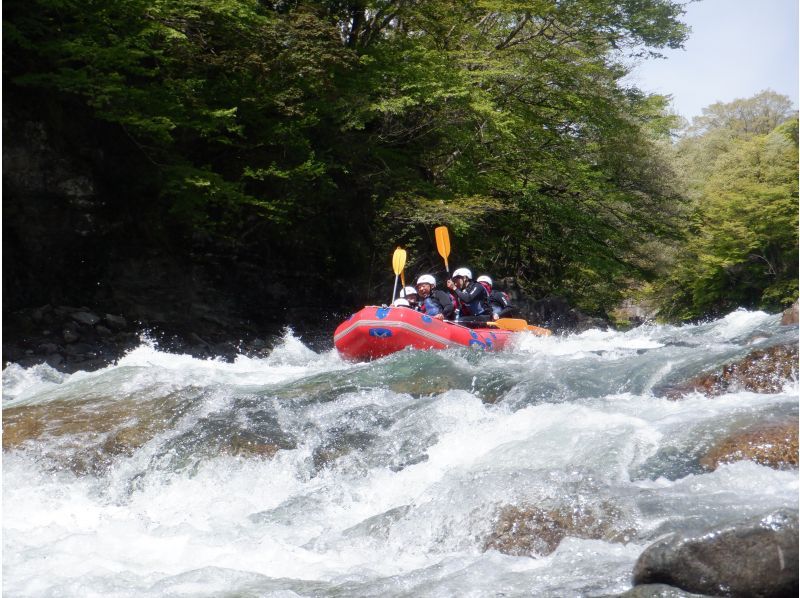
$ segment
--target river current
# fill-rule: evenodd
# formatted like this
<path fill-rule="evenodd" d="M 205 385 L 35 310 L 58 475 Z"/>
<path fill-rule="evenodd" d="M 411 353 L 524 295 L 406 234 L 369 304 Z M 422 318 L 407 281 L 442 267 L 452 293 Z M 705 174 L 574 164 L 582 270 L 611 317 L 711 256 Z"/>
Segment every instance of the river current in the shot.
<path fill-rule="evenodd" d="M 721 524 L 782 507 L 798 509 L 798 471 L 779 471 L 744 460 L 709 471 L 700 466 L 700 457 L 720 439 L 757 421 L 798 417 L 798 381 L 788 381 L 780 394 L 734 392 L 711 399 L 696 393 L 676 401 L 660 397 L 659 390 L 769 345 L 797 342 L 797 327 L 780 327 L 779 316 L 740 310 L 716 321 L 686 326 L 644 326 L 625 333 L 597 331 L 543 338 L 522 333 L 511 350 L 489 354 L 463 348 L 437 352 L 406 351 L 369 363 L 345 363 L 334 350 L 313 351 L 289 330 L 268 357 L 224 363 L 165 353 L 146 340 L 115 365 L 90 373 L 61 374 L 45 365 L 24 369 L 12 364 L 3 373 L 3 595 L 47 597 L 294 596 L 600 596 L 630 589 L 632 569 L 640 553 L 662 534 L 700 523 Z M 500 553 L 490 541 L 507 509 L 589 513 L 596 534 L 567 534 L 552 552 L 523 556 Z M 23 436 L 11 439 L 9 423 Z"/>

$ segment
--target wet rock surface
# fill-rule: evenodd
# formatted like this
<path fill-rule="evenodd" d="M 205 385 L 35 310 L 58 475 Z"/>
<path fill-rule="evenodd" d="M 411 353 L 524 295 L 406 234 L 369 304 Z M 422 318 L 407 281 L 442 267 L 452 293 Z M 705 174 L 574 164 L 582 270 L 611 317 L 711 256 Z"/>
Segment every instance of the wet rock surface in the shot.
<path fill-rule="evenodd" d="M 781 424 L 771 423 L 766 423 L 737 432 L 719 441 L 700 461 L 701 466 L 708 470 L 714 470 L 723 464 L 744 460 L 748 460 L 777 469 L 798 469 L 798 423 L 795 419 Z"/>
<path fill-rule="evenodd" d="M 663 584 L 647 584 L 635 586 L 629 590 L 623 593 L 604 597 L 605 598 L 702 598 L 708 596 L 705 594 L 699 594 L 685 591 L 679 588 Z"/>
<path fill-rule="evenodd" d="M 189 432 L 158 440 L 158 435 L 171 428 L 184 417 L 193 417 L 201 390 L 189 388 L 160 398 L 89 396 L 86 400 L 54 401 L 32 405 L 9 406 L 3 409 L 2 434 L 2 451 L 36 449 L 47 468 L 68 470 L 78 475 L 101 474 L 109 468 L 118 457 L 129 457 L 146 444 L 154 440 L 162 447 L 155 452 L 157 460 L 180 465 L 182 460 L 193 462 L 187 455 L 227 455 L 249 458 L 271 459 L 280 449 L 295 448 L 295 444 L 268 425 L 262 425 L 263 430 L 255 430 L 219 421 L 213 417 L 198 417 Z"/>
<path fill-rule="evenodd" d="M 735 391 L 742 390 L 760 393 L 773 393 L 780 392 L 787 380 L 796 380 L 798 376 L 798 347 L 794 345 L 779 345 L 765 349 L 756 350 L 741 360 L 724 366 L 721 371 L 702 374 L 678 385 L 663 390 L 661 394 L 671 399 L 679 399 L 688 393 L 699 392 L 712 397 Z"/>
<path fill-rule="evenodd" d="M 797 325 L 800 320 L 800 305 L 797 300 L 792 306 L 783 312 L 781 322 L 782 325 Z"/>
<path fill-rule="evenodd" d="M 665 584 L 691 592 L 719 596 L 775 598 L 798 595 L 798 514 L 782 508 L 755 519 L 746 520 L 731 526 L 701 529 L 694 533 L 674 533 L 648 547 L 640 556 L 634 568 L 633 576 L 634 584 Z"/>
<path fill-rule="evenodd" d="M 500 509 L 494 529 L 486 539 L 483 548 L 515 556 L 545 556 L 553 552 L 564 538 L 568 536 L 586 539 L 600 539 L 610 542 L 625 542 L 633 535 L 634 530 L 624 527 L 622 513 L 612 505 L 604 505 L 598 508 L 592 507 L 564 507 L 546 510 L 535 506 L 517 506 L 509 505 Z"/>

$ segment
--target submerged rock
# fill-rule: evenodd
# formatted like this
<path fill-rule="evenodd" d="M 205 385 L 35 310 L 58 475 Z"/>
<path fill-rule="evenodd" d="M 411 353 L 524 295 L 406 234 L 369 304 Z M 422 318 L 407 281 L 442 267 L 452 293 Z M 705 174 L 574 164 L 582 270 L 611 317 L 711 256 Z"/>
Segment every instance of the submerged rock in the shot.
<path fill-rule="evenodd" d="M 175 395 L 149 401 L 133 398 L 117 400 L 54 401 L 42 404 L 5 407 L 3 411 L 2 433 L 2 447 L 4 451 L 25 447 L 28 441 L 42 441 L 38 450 L 57 467 L 64 467 L 78 474 L 97 473 L 103 470 L 118 456 L 130 456 L 140 447 L 171 425 L 171 421 L 185 412 L 192 404 Z"/>
<path fill-rule="evenodd" d="M 766 598 L 798 595 L 798 514 L 787 509 L 781 509 L 754 520 L 749 520 L 730 526 L 704 529 L 694 533 L 672 534 L 648 547 L 639 557 L 633 572 L 634 584 L 667 584 L 684 590 L 717 596 L 756 597 Z"/>
<path fill-rule="evenodd" d="M 695 377 L 684 383 L 666 390 L 665 397 L 672 399 L 678 399 L 688 393 L 700 392 L 709 396 L 716 396 L 740 389 L 760 393 L 775 393 L 781 391 L 786 381 L 798 379 L 798 349 L 796 345 L 779 345 L 767 349 L 754 351 L 741 360 L 724 366 L 721 372 L 706 373 Z"/>
<path fill-rule="evenodd" d="M 748 460 L 777 469 L 785 469 L 798 468 L 798 422 L 794 420 L 783 424 L 764 424 L 758 427 L 738 432 L 725 438 L 716 444 L 700 462 L 703 467 L 710 470 L 714 470 L 722 464 L 743 460 Z"/>
<path fill-rule="evenodd" d="M 533 506 L 520 507 L 512 505 L 508 505 L 500 509 L 495 527 L 484 543 L 483 550 L 494 550 L 514 556 L 545 556 L 553 552 L 564 538 L 568 536 L 586 539 L 600 539 L 610 542 L 627 542 L 635 530 L 625 528 L 622 524 L 622 515 L 620 510 L 612 505 L 604 504 L 597 508 L 564 506 L 556 509 L 546 510 Z"/>

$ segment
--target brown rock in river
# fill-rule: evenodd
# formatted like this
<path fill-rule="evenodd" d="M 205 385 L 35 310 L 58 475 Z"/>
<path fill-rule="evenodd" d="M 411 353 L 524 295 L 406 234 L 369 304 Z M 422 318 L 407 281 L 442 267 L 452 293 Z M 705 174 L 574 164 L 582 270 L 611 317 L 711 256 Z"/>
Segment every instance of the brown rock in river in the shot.
<path fill-rule="evenodd" d="M 66 468 L 78 474 L 101 471 L 109 465 L 116 456 L 129 455 L 169 426 L 171 419 L 179 415 L 186 407 L 177 395 L 150 401 L 132 398 L 124 399 L 97 399 L 58 401 L 33 405 L 12 406 L 3 409 L 2 434 L 2 447 L 4 451 L 21 448 L 30 441 L 42 442 L 44 456 L 48 457 L 57 466 Z M 80 442 L 73 442 L 70 437 L 80 437 Z M 55 443 L 53 449 L 49 448 L 49 443 Z"/>
<path fill-rule="evenodd" d="M 701 466 L 713 471 L 722 464 L 743 460 L 748 460 L 777 469 L 790 469 L 798 467 L 798 422 L 793 420 L 784 424 L 765 424 L 759 427 L 739 432 L 724 439 L 715 445 L 700 461 Z"/>
<path fill-rule="evenodd" d="M 737 390 L 743 390 L 761 393 L 779 393 L 787 380 L 798 379 L 798 349 L 796 345 L 780 346 L 754 351 L 740 361 L 726 365 L 718 372 L 702 374 L 665 392 L 666 398 L 677 399 L 688 393 L 700 392 L 710 396 L 716 396 Z"/>
<path fill-rule="evenodd" d="M 612 505 L 604 505 L 598 508 L 563 506 L 556 509 L 546 510 L 533 506 L 518 507 L 513 505 L 508 505 L 500 509 L 494 531 L 488 536 L 484 544 L 484 550 L 494 550 L 514 556 L 545 556 L 553 552 L 564 538 L 568 536 L 589 539 L 600 539 L 612 542 L 626 542 L 634 530 L 625 528 L 621 524 L 621 511 Z"/>
<path fill-rule="evenodd" d="M 798 301 L 794 301 L 796 302 L 789 308 L 783 312 L 781 322 L 782 325 L 798 325 L 799 319 L 800 321 L 798 310 L 799 312 Z"/>

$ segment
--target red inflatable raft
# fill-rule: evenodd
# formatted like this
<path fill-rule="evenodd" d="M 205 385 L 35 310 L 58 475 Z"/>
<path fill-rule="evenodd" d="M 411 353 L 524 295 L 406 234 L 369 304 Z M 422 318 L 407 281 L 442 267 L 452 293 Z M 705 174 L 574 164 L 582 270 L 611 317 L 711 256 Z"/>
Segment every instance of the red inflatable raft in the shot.
<path fill-rule="evenodd" d="M 444 349 L 456 346 L 470 346 L 485 350 L 495 350 L 504 347 L 515 333 L 513 331 L 487 328 L 471 329 L 455 323 L 438 320 L 424 314 L 405 307 L 388 307 L 366 306 L 337 327 L 334 334 L 334 344 L 343 357 L 356 360 L 365 360 L 382 357 L 401 350 L 409 346 L 418 349 Z"/>

